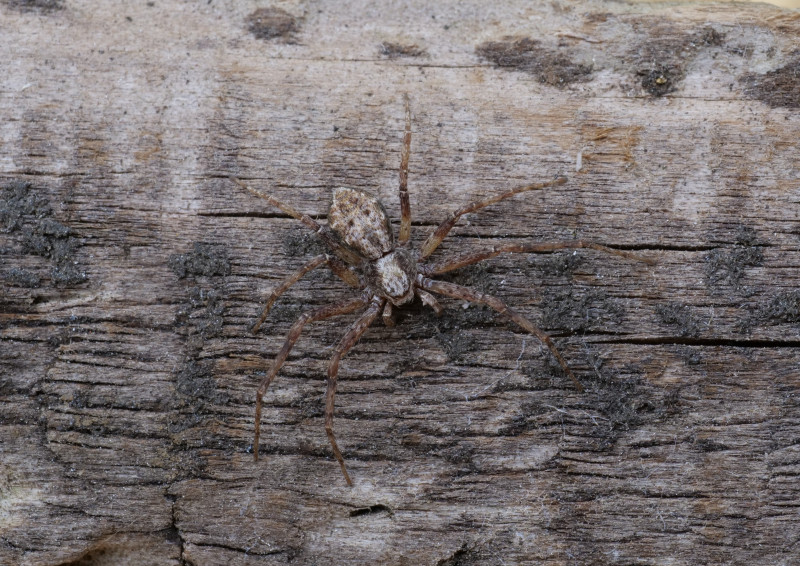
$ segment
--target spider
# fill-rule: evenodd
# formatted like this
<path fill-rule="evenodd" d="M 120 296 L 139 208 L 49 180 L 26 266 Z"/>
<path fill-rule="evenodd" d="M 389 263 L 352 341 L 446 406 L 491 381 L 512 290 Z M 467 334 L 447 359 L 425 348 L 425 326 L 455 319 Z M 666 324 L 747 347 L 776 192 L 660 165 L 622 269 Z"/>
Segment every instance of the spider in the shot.
<path fill-rule="evenodd" d="M 328 365 L 325 404 L 325 431 L 348 486 L 353 486 L 332 427 L 339 361 L 359 340 L 373 322 L 380 316 L 386 326 L 394 326 L 392 309 L 408 304 L 416 297 L 440 315 L 443 311 L 433 294 L 484 304 L 503 315 L 544 343 L 580 392 L 583 388 L 548 335 L 498 298 L 454 283 L 435 280 L 433 277 L 507 253 L 546 252 L 572 248 L 589 248 L 632 259 L 652 262 L 624 251 L 581 240 L 554 243 L 508 244 L 495 246 L 438 262 L 428 262 L 429 258 L 462 216 L 521 193 L 564 184 L 567 180 L 562 176 L 546 182 L 518 187 L 498 195 L 469 203 L 455 211 L 432 232 L 417 250 L 410 247 L 411 213 L 407 184 L 411 137 L 411 116 L 409 98 L 405 95 L 405 126 L 399 172 L 399 196 L 401 217 L 397 241 L 394 240 L 389 216 L 378 198 L 360 190 L 342 187 L 334 189 L 326 226 L 270 195 L 254 188 L 232 176 L 232 181 L 304 224 L 318 235 L 330 252 L 313 258 L 274 288 L 251 332 L 257 333 L 277 299 L 306 274 L 323 265 L 360 293 L 356 297 L 304 312 L 292 326 L 283 345 L 257 391 L 253 450 L 254 460 L 258 462 L 261 414 L 264 395 L 286 360 L 306 324 L 364 309 L 339 342 Z"/>

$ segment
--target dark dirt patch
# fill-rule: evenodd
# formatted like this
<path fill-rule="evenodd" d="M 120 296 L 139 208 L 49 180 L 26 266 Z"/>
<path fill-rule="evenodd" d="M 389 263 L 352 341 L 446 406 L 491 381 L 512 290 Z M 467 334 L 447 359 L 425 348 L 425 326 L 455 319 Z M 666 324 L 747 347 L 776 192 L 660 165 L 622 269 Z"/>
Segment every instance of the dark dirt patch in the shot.
<path fill-rule="evenodd" d="M 11 8 L 23 12 L 36 12 L 45 13 L 60 10 L 64 8 L 63 0 L 2 0 L 2 3 Z"/>
<path fill-rule="evenodd" d="M 775 322 L 796 324 L 800 322 L 800 291 L 794 290 L 781 293 L 774 297 L 761 313 L 761 318 L 767 320 Z"/>
<path fill-rule="evenodd" d="M 489 294 L 494 294 L 498 291 L 496 278 L 492 276 L 492 265 L 485 262 L 462 268 L 452 272 L 441 275 L 437 279 L 468 287 L 481 292 Z"/>
<path fill-rule="evenodd" d="M 683 71 L 679 65 L 666 65 L 662 63 L 658 63 L 649 69 L 643 69 L 637 70 L 637 76 L 641 77 L 641 85 L 650 95 L 658 97 L 667 94 L 676 90 L 676 83 L 683 78 Z"/>
<path fill-rule="evenodd" d="M 716 287 L 723 284 L 729 285 L 735 292 L 751 292 L 741 284 L 747 267 L 753 267 L 761 265 L 763 261 L 763 252 L 757 244 L 756 232 L 752 228 L 741 226 L 735 237 L 735 244 L 732 248 L 711 250 L 705 257 L 706 267 L 706 279 L 708 287 Z"/>
<path fill-rule="evenodd" d="M 478 338 L 469 331 L 476 328 L 504 324 L 508 321 L 490 308 L 477 304 L 472 304 L 467 308 L 461 308 L 465 301 L 447 300 L 441 303 L 445 310 L 440 318 L 432 315 L 433 311 L 427 308 L 416 314 L 424 327 L 419 334 L 427 338 L 433 336 L 445 353 L 449 361 L 462 361 L 480 346 Z M 484 293 L 495 294 L 497 287 L 496 279 L 490 275 L 487 263 L 464 268 L 438 278 L 474 289 Z"/>
<path fill-rule="evenodd" d="M 527 432 L 541 428 L 543 424 L 549 420 L 548 415 L 552 414 L 552 408 L 546 407 L 539 401 L 530 401 L 521 404 L 520 409 L 509 419 L 507 423 L 498 430 L 498 436 L 518 436 Z"/>
<path fill-rule="evenodd" d="M 724 44 L 725 38 L 725 34 L 716 30 L 712 26 L 707 26 L 699 31 L 696 35 L 699 41 L 699 44 L 705 46 L 720 46 Z"/>
<path fill-rule="evenodd" d="M 216 404 L 225 404 L 228 400 L 228 396 L 217 391 L 216 384 L 213 375 L 213 363 L 204 361 L 189 360 L 184 366 L 178 374 L 176 378 L 176 388 L 179 393 L 195 401 L 201 401 Z"/>
<path fill-rule="evenodd" d="M 297 410 L 298 423 L 307 420 L 317 418 L 324 416 L 324 402 L 319 395 L 302 395 L 296 398 L 289 403 L 289 407 Z M 273 401 L 272 406 L 278 406 Z M 308 375 L 306 372 L 304 375 Z"/>
<path fill-rule="evenodd" d="M 300 28 L 300 19 L 280 8 L 269 7 L 257 9 L 247 17 L 248 30 L 258 39 L 270 40 L 280 38 L 287 40 L 292 40 Z"/>
<path fill-rule="evenodd" d="M 217 336 L 221 333 L 223 325 L 224 304 L 220 295 L 216 290 L 204 290 L 199 287 L 193 287 L 189 292 L 188 302 L 180 306 L 176 314 L 175 323 L 177 327 L 187 327 L 189 336 L 198 336 L 204 340 Z"/>
<path fill-rule="evenodd" d="M 576 269 L 583 261 L 583 256 L 570 252 L 552 254 L 544 258 L 537 254 L 531 254 L 528 259 L 528 263 L 532 265 L 537 264 L 542 271 L 543 275 L 555 278 L 570 278 Z"/>
<path fill-rule="evenodd" d="M 679 82 L 684 78 L 687 65 L 701 49 L 724 45 L 725 35 L 710 26 L 706 26 L 690 34 L 678 30 L 668 23 L 648 28 L 648 37 L 643 41 L 637 54 L 635 73 L 640 79 L 640 84 L 645 91 L 655 97 L 663 96 L 676 90 Z"/>
<path fill-rule="evenodd" d="M 436 566 L 466 566 L 476 564 L 478 559 L 479 555 L 476 551 L 465 542 L 461 547 L 448 557 L 440 560 L 436 563 Z"/>
<path fill-rule="evenodd" d="M 403 44 L 391 42 L 382 42 L 379 47 L 379 55 L 392 59 L 403 57 L 419 57 L 424 55 L 427 53 L 415 44 Z"/>
<path fill-rule="evenodd" d="M 27 270 L 14 267 L 6 275 L 5 279 L 9 284 L 20 287 L 29 288 L 35 288 L 40 286 L 40 278 L 35 274 Z"/>
<path fill-rule="evenodd" d="M 52 265 L 51 278 L 56 285 L 71 285 L 83 282 L 87 279 L 86 274 L 80 270 L 74 258 L 80 244 L 70 228 L 53 218 L 53 212 L 47 198 L 38 195 L 30 183 L 22 181 L 13 181 L 0 189 L 0 231 L 7 233 L 19 232 L 21 236 L 21 246 L 24 253 L 41 256 L 50 260 Z M 19 270 L 15 276 L 17 281 L 34 281 Z"/>
<path fill-rule="evenodd" d="M 622 308 L 613 301 L 609 299 L 605 293 L 598 291 L 590 291 L 578 293 L 571 289 L 567 292 L 547 289 L 544 293 L 543 302 L 543 325 L 546 327 L 566 330 L 572 333 L 585 331 L 596 328 L 603 328 L 620 323 Z"/>
<path fill-rule="evenodd" d="M 469 330 L 489 325 L 495 325 L 502 321 L 502 317 L 487 307 L 476 305 L 463 309 L 456 305 L 446 309 L 441 318 L 437 319 L 434 338 L 443 350 L 450 362 L 462 361 L 469 355 L 480 349 L 479 339 Z"/>
<path fill-rule="evenodd" d="M 454 327 L 450 324 L 443 324 L 443 329 L 439 333 L 435 335 L 435 339 L 445 353 L 449 362 L 454 362 L 463 360 L 466 355 L 474 351 L 477 343 L 476 338 L 463 332 L 460 328 Z"/>
<path fill-rule="evenodd" d="M 12 233 L 22 228 L 27 219 L 35 220 L 47 218 L 53 214 L 47 198 L 40 196 L 31 190 L 31 184 L 23 181 L 12 181 L 0 190 L 0 225 L 4 233 Z"/>
<path fill-rule="evenodd" d="M 500 41 L 485 42 L 477 46 L 475 51 L 477 55 L 499 67 L 525 72 L 535 76 L 539 82 L 553 86 L 562 87 L 575 82 L 589 80 L 592 70 L 592 66 L 588 64 L 577 63 L 564 51 L 543 46 L 540 41 L 529 38 L 506 38 Z"/>
<path fill-rule="evenodd" d="M 185 254 L 174 254 L 169 258 L 168 265 L 173 272 L 180 278 L 184 278 L 188 275 L 197 276 L 224 276 L 230 274 L 231 268 L 226 247 L 223 245 L 211 244 L 196 242 L 193 251 Z"/>
<path fill-rule="evenodd" d="M 701 331 L 700 322 L 694 314 L 692 309 L 689 305 L 678 303 L 669 303 L 656 306 L 656 315 L 662 323 L 671 326 L 676 327 L 680 336 L 687 337 L 698 337 Z"/>
<path fill-rule="evenodd" d="M 794 290 L 780 293 L 774 296 L 767 302 L 761 304 L 750 310 L 749 314 L 740 321 L 737 325 L 737 330 L 743 333 L 748 333 L 755 327 L 760 325 L 793 324 L 800 324 L 800 291 Z"/>
<path fill-rule="evenodd" d="M 590 402 L 596 409 L 598 413 L 608 419 L 607 424 L 599 427 L 597 433 L 604 442 L 614 443 L 622 432 L 642 425 L 662 417 L 667 410 L 666 392 L 657 393 L 636 377 L 624 378 L 618 376 L 612 377 L 603 375 L 601 379 L 594 382 L 597 390 L 597 399 Z"/>
<path fill-rule="evenodd" d="M 796 50 L 791 54 L 793 59 L 781 68 L 762 74 L 747 74 L 739 80 L 744 86 L 745 94 L 749 97 L 761 101 L 774 108 L 778 107 L 789 108 L 800 108 L 800 50 Z"/>

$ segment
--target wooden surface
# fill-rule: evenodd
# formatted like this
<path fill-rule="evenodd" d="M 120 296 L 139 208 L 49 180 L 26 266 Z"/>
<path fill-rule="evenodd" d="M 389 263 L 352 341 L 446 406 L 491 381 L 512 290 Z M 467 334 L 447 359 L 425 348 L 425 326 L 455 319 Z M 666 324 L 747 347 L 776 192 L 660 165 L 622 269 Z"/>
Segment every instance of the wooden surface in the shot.
<path fill-rule="evenodd" d="M 633 5 L 615 2 L 509 2 L 487 9 L 484 2 L 279 2 L 103 2 L 6 0 L 0 4 L 2 67 L 0 82 L 0 283 L 0 563 L 29 565 L 312 564 L 464 565 L 473 564 L 793 564 L 800 554 L 800 291 L 798 14 L 765 5 Z M 301 310 L 348 296 L 348 288 L 325 271 L 313 272 L 281 300 L 258 336 L 248 331 L 271 287 L 321 249 L 302 227 L 228 181 L 233 173 L 323 221 L 333 187 L 348 186 L 375 192 L 398 219 L 397 181 L 406 91 L 414 112 L 410 183 L 414 243 L 461 204 L 519 185 L 566 174 L 568 183 L 542 194 L 527 194 L 463 219 L 435 258 L 495 243 L 589 239 L 658 259 L 655 267 L 589 251 L 501 257 L 451 278 L 503 298 L 550 332 L 587 391 L 579 394 L 539 342 L 485 309 L 447 300 L 440 320 L 418 304 L 400 313 L 395 329 L 377 323 L 342 363 L 335 426 L 355 486 L 347 488 L 325 438 L 322 415 L 326 360 L 352 316 L 309 327 L 265 399 L 260 463 L 251 460 L 255 387 Z"/>

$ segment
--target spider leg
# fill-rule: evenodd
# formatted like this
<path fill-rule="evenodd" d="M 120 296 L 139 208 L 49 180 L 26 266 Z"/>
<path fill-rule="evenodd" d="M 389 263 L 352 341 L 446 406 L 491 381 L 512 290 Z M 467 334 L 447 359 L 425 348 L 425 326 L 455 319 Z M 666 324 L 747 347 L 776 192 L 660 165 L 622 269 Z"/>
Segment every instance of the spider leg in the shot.
<path fill-rule="evenodd" d="M 409 197 L 407 188 L 408 180 L 408 166 L 410 153 L 411 135 L 411 121 L 410 104 L 407 92 L 404 96 L 405 102 L 405 131 L 403 141 L 403 146 L 401 152 L 401 161 L 399 175 L 399 195 L 401 211 L 401 221 L 398 238 L 398 243 L 402 245 L 406 243 L 410 239 L 411 219 L 411 214 Z"/>
<path fill-rule="evenodd" d="M 383 308 L 386 300 L 374 295 L 369 307 L 351 327 L 343 337 L 335 349 L 328 368 L 325 415 L 325 429 L 334 454 L 340 465 L 347 484 L 352 487 L 352 482 L 346 469 L 345 463 L 336 441 L 333 429 L 334 401 L 337 384 L 338 367 L 341 359 L 358 341 L 368 328 L 374 321 Z"/>
<path fill-rule="evenodd" d="M 457 284 L 429 279 L 418 275 L 418 285 L 429 291 L 454 298 L 485 304 L 499 313 L 506 316 L 518 325 L 537 338 L 547 346 L 562 368 L 572 380 L 579 391 L 583 392 L 583 387 L 572 372 L 548 335 L 520 314 L 509 307 L 502 301 L 495 297 Z"/>
<path fill-rule="evenodd" d="M 271 383 L 286 360 L 293 346 L 298 339 L 304 326 L 308 323 L 321 320 L 335 316 L 352 312 L 368 304 L 370 296 L 363 294 L 357 298 L 330 304 L 302 314 L 298 320 L 293 324 L 281 349 L 277 355 L 269 371 L 260 384 L 257 392 L 255 421 L 254 452 L 254 460 L 258 461 L 261 416 L 263 397 Z"/>
<path fill-rule="evenodd" d="M 393 316 L 393 310 L 391 302 L 387 301 L 385 305 L 383 310 L 382 317 L 383 322 L 386 327 L 392 327 L 396 326 Z"/>
<path fill-rule="evenodd" d="M 420 259 L 428 258 L 438 247 L 453 227 L 459 218 L 465 214 L 473 212 L 522 192 L 541 189 L 552 186 L 564 184 L 567 178 L 559 177 L 551 181 L 519 187 L 498 195 L 482 200 L 472 202 L 455 211 L 430 234 L 423 244 L 420 250 Z"/>
<path fill-rule="evenodd" d="M 354 271 L 343 262 L 337 258 L 328 256 L 328 265 L 332 272 L 350 286 L 356 289 L 361 289 L 362 287 L 359 277 Z"/>
<path fill-rule="evenodd" d="M 482 251 L 469 254 L 436 264 L 425 266 L 420 270 L 429 275 L 438 275 L 492 258 L 503 253 L 529 253 L 550 252 L 565 249 L 588 248 L 630 259 L 644 262 L 652 265 L 656 261 L 629 252 L 582 240 L 569 241 L 553 243 L 523 244 L 511 244 L 496 246 Z"/>
<path fill-rule="evenodd" d="M 433 295 L 421 289 L 415 289 L 415 293 L 420 299 L 424 304 L 432 308 L 435 312 L 437 316 L 441 316 L 443 309 Z"/>
<path fill-rule="evenodd" d="M 301 279 L 306 274 L 322 264 L 327 262 L 333 273 L 341 278 L 353 287 L 359 287 L 358 277 L 337 259 L 323 254 L 315 257 L 294 273 L 285 279 L 272 291 L 262 312 L 257 322 L 252 326 L 251 331 L 256 334 L 260 327 L 266 319 L 275 301 L 293 285 Z"/>
<path fill-rule="evenodd" d="M 273 206 L 290 216 L 300 221 L 317 234 L 324 243 L 342 260 L 351 265 L 356 265 L 362 262 L 361 256 L 351 249 L 341 244 L 336 237 L 328 227 L 321 225 L 307 215 L 301 213 L 289 205 L 264 192 L 249 186 L 234 176 L 230 176 L 231 180 L 243 188 L 255 195 L 266 200 Z"/>
<path fill-rule="evenodd" d="M 326 262 L 327 256 L 323 254 L 313 258 L 298 270 L 283 280 L 278 286 L 274 288 L 268 298 L 265 306 L 257 322 L 252 326 L 251 331 L 256 334 L 260 327 L 266 319 L 270 310 L 277 298 L 303 277 L 304 275 Z"/>

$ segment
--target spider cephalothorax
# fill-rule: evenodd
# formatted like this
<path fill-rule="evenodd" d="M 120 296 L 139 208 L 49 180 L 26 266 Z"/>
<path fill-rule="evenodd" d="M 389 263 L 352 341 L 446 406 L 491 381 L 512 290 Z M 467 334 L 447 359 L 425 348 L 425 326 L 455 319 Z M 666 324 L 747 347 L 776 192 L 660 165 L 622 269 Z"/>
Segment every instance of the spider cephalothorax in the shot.
<path fill-rule="evenodd" d="M 283 346 L 257 391 L 254 448 L 254 458 L 258 460 L 262 398 L 307 323 L 366 309 L 349 328 L 335 349 L 328 368 L 325 416 L 326 433 L 348 485 L 352 484 L 333 432 L 333 413 L 339 361 L 350 350 L 380 314 L 387 325 L 393 325 L 392 307 L 407 304 L 417 297 L 441 315 L 442 310 L 432 293 L 484 304 L 504 315 L 544 343 L 580 391 L 581 386 L 548 335 L 497 298 L 453 283 L 434 280 L 435 276 L 506 253 L 519 252 L 549 252 L 569 248 L 590 248 L 634 259 L 643 259 L 624 251 L 581 240 L 553 243 L 515 244 L 496 246 L 435 263 L 427 261 L 461 216 L 478 210 L 519 193 L 562 184 L 567 180 L 561 176 L 548 182 L 519 187 L 493 197 L 470 203 L 453 213 L 429 235 L 417 251 L 410 247 L 411 214 L 407 186 L 411 134 L 409 101 L 406 96 L 405 134 L 401 156 L 399 193 L 401 209 L 401 218 L 397 241 L 393 236 L 389 217 L 379 199 L 360 190 L 345 188 L 335 188 L 328 216 L 328 226 L 322 225 L 286 204 L 233 178 L 235 182 L 303 223 L 318 234 L 331 252 L 313 258 L 274 289 L 252 332 L 257 332 L 278 297 L 307 273 L 325 263 L 335 274 L 361 293 L 356 297 L 306 312 L 294 323 Z"/>

